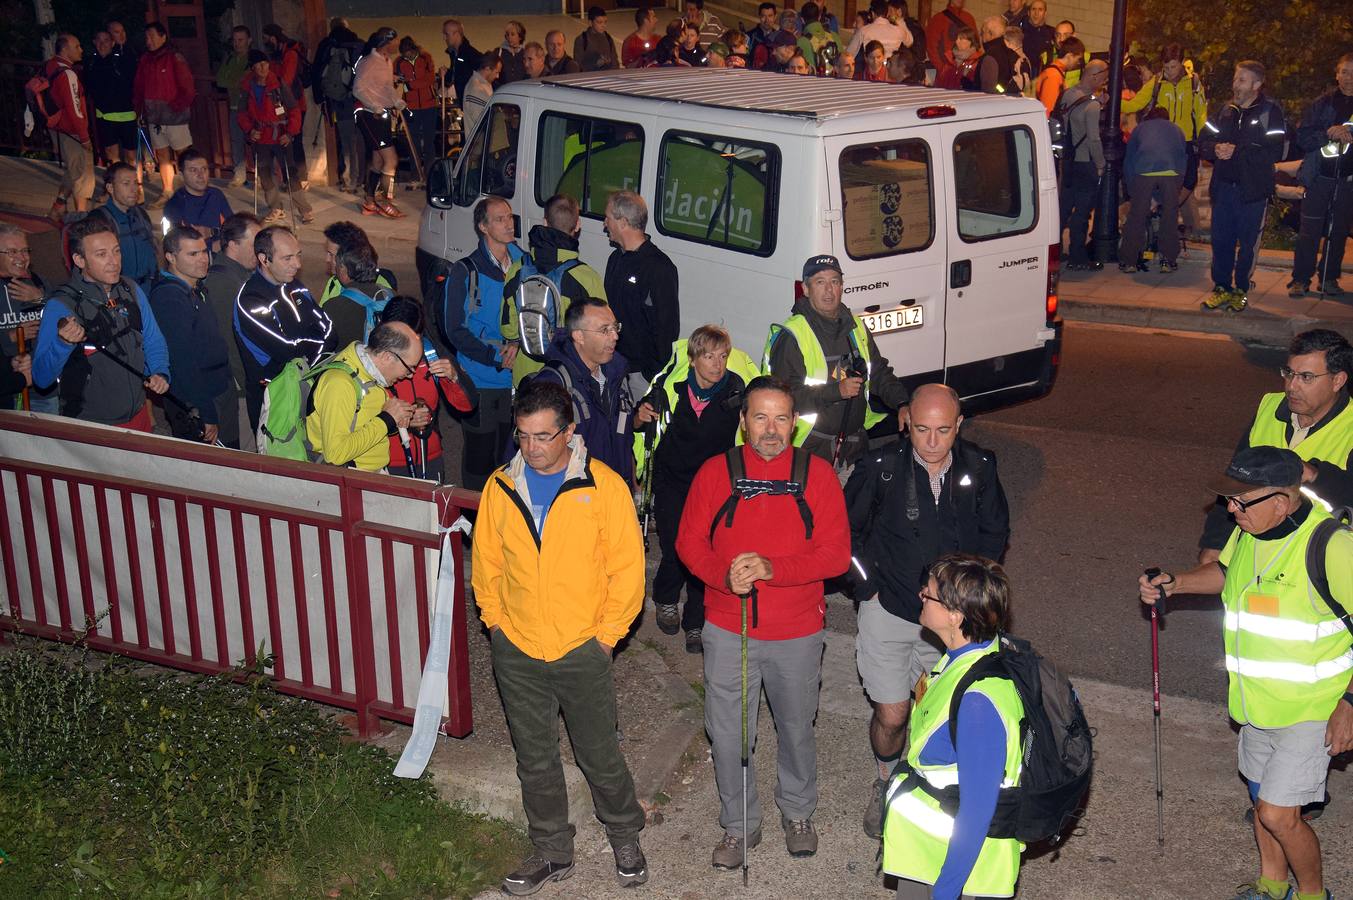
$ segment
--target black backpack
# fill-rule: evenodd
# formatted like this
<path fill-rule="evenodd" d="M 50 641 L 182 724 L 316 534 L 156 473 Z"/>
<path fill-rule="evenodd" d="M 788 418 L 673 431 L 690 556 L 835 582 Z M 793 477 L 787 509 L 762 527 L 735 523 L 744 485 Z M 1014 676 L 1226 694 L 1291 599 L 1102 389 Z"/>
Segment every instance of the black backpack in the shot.
<path fill-rule="evenodd" d="M 1329 542 L 1337 531 L 1350 531 L 1350 521 L 1353 521 L 1353 509 L 1345 507 L 1331 510 L 1331 518 L 1323 521 L 1316 526 L 1307 545 L 1305 562 L 1307 574 L 1313 586 L 1332 612 L 1340 619 L 1348 630 L 1353 634 L 1353 618 L 1332 594 L 1325 566 L 1325 557 Z"/>
<path fill-rule="evenodd" d="M 956 748 L 958 710 L 965 691 L 978 680 L 995 677 L 1011 680 L 1025 709 L 1020 725 L 1020 743 L 1023 749 L 1023 767 L 1019 786 L 1001 789 L 987 836 L 994 838 L 1014 838 L 1026 843 L 1045 841 L 1058 842 L 1065 829 L 1083 813 L 1083 802 L 1090 785 L 1093 767 L 1092 733 L 1078 697 L 1069 680 L 1026 641 L 1002 633 L 998 651 L 980 659 L 962 676 L 952 696 L 949 720 L 950 737 Z M 957 784 L 938 791 L 914 773 L 908 779 L 934 797 L 948 815 L 956 815 L 960 803 Z"/>
<path fill-rule="evenodd" d="M 1057 157 L 1073 157 L 1075 152 L 1088 135 L 1081 135 L 1079 140 L 1072 141 L 1071 130 L 1071 113 L 1081 105 L 1094 98 L 1087 93 L 1076 99 L 1070 106 L 1064 106 L 1060 95 L 1049 118 L 1050 127 L 1054 152 Z"/>
<path fill-rule="evenodd" d="M 800 447 L 792 447 L 791 478 L 787 481 L 747 479 L 741 446 L 735 446 L 724 453 L 731 489 L 730 495 L 714 516 L 709 527 L 708 535 L 711 541 L 721 519 L 726 528 L 732 528 L 736 507 L 740 501 L 764 494 L 788 494 L 795 499 L 804 526 L 806 539 L 811 539 L 813 532 L 813 514 L 804 497 L 812 454 Z"/>

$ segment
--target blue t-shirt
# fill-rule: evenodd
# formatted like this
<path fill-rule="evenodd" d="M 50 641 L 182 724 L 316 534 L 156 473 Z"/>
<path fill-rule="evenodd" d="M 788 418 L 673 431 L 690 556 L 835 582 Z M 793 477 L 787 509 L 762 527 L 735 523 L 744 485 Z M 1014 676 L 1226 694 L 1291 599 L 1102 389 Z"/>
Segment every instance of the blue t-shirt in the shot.
<path fill-rule="evenodd" d="M 531 500 L 531 511 L 535 524 L 537 534 L 542 533 L 545 519 L 565 479 L 567 467 L 554 474 L 541 474 L 526 464 L 524 471 Z"/>
<path fill-rule="evenodd" d="M 201 197 L 192 194 L 184 187 L 177 190 L 166 204 L 163 215 L 173 225 L 186 224 L 211 228 L 213 243 L 219 236 L 219 230 L 224 220 L 230 217 L 232 212 L 226 197 L 218 188 L 209 186 Z"/>

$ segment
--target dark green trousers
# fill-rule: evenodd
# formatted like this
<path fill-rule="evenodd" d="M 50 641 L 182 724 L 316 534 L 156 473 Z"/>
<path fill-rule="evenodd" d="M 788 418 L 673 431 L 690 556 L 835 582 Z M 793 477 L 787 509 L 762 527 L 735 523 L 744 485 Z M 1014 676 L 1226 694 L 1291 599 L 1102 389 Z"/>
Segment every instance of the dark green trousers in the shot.
<path fill-rule="evenodd" d="M 598 819 L 603 823 L 613 848 L 635 841 L 644 824 L 644 813 L 637 800 L 633 780 L 618 745 L 616 707 L 610 655 L 593 639 L 552 663 L 525 655 L 496 628 L 491 634 L 493 666 L 517 758 L 517 768 L 532 845 L 545 859 L 561 863 L 573 861 L 575 827 L 569 821 L 567 795 L 558 737 L 558 716 L 562 712 L 576 761 L 588 783 Z"/>

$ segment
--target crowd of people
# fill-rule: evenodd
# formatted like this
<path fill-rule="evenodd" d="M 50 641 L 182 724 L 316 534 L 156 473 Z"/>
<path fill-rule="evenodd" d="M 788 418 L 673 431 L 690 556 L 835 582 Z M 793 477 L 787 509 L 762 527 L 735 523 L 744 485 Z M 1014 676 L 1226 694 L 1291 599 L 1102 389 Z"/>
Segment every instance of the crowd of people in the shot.
<path fill-rule="evenodd" d="M 407 294 L 354 221 L 325 227 L 325 284 L 317 295 L 303 283 L 301 243 L 281 210 L 278 178 L 309 222 L 301 181 L 304 47 L 269 25 L 260 50 L 240 27 L 216 82 L 231 95 L 233 135 L 251 152 L 270 213 L 233 212 L 189 135 L 178 56 L 152 22 L 139 61 L 111 24 L 95 38 L 99 70 L 128 80 L 126 96 L 103 83 L 84 101 L 79 40 L 62 34 L 49 68 L 63 109 L 101 131 L 107 202 L 88 210 L 94 167 L 67 159 L 66 203 L 69 280 L 48 286 L 29 269 L 27 235 L 0 222 L 0 401 L 34 410 L 233 448 L 291 453 L 318 463 L 456 483 L 481 493 L 471 576 L 514 746 L 533 851 L 501 886 L 519 896 L 571 875 L 575 855 L 556 726 L 561 713 L 611 843 L 621 886 L 647 882 L 643 812 L 617 739 L 612 657 L 652 594 L 658 628 L 703 657 L 705 714 L 719 798 L 713 867 L 735 870 L 764 837 L 753 755 L 761 691 L 769 698 L 778 740 L 776 801 L 788 856 L 812 857 L 818 849 L 816 723 L 828 582 L 858 603 L 857 668 L 873 710 L 868 739 L 878 772 L 861 790 L 864 831 L 883 841 L 882 864 L 903 898 L 1013 895 L 1023 844 L 988 832 L 999 794 L 1021 778 L 1023 699 L 1007 679 L 963 676 L 1002 645 L 1012 593 L 1001 563 L 1012 527 L 994 453 L 961 437 L 962 400 L 947 384 L 907 387 L 844 299 L 844 265 L 830 253 L 809 257 L 798 274 L 804 291 L 755 356 L 711 322 L 682 335 L 678 267 L 650 240 L 647 202 L 631 190 L 611 193 L 603 215 L 614 249 L 604 263 L 579 257 L 579 198 L 556 194 L 519 246 L 511 202 L 490 194 L 474 206 L 477 247 Z M 636 30 L 617 47 L 596 7 L 569 57 L 561 31 L 537 44 L 513 21 L 500 49 L 476 52 L 455 19 L 444 24 L 448 66 L 388 27 L 361 41 L 338 19 L 313 63 L 315 99 L 337 118 L 349 187 L 364 193 L 362 212 L 395 217 L 396 127 L 418 154 L 436 153 L 435 107 L 452 91 L 472 128 L 498 84 L 544 74 L 636 66 L 730 66 L 1036 96 L 1068 126 L 1062 209 L 1072 234 L 1068 266 L 1092 269 L 1084 238 L 1104 164 L 1100 101 L 1109 74 L 1064 21 L 1050 28 L 1042 0 L 977 25 L 955 0 L 922 27 L 901 0 L 875 0 L 846 43 L 826 7 L 761 5 L 758 25 L 744 35 L 692 1 L 662 36 L 653 8 L 635 13 Z M 1233 703 L 1261 870 L 1243 898 L 1325 897 L 1317 841 L 1301 809 L 1323 799 L 1329 756 L 1353 747 L 1352 636 L 1338 619 L 1353 597 L 1353 547 L 1302 487 L 1336 506 L 1353 505 L 1353 415 L 1348 396 L 1353 346 L 1323 329 L 1298 335 L 1282 370 L 1283 390 L 1266 396 L 1217 490 L 1194 569 L 1142 577 L 1141 599 L 1153 604 L 1176 592 L 1222 594 Z M 1232 102 L 1212 116 L 1182 48 L 1172 45 L 1122 109 L 1139 118 L 1128 144 L 1129 221 L 1119 259 L 1135 272 L 1151 202 L 1170 220 L 1196 182 L 1199 159 L 1213 162 L 1215 308 L 1240 309 L 1285 127 L 1256 61 L 1238 64 Z M 1307 203 L 1292 286 L 1337 295 L 1339 252 L 1353 202 L 1353 55 L 1337 62 L 1337 87 L 1312 105 L 1298 134 Z M 149 126 L 169 227 L 157 238 L 137 192 L 139 123 Z M 464 434 L 459 473 L 448 472 L 439 436 L 452 418 Z M 645 578 L 648 523 L 656 524 L 660 562 L 651 588 Z M 951 815 L 925 789 L 957 784 L 964 802 Z M 54 132 L 91 155 L 90 134 L 64 119 Z M 1162 271 L 1175 266 L 1174 221 L 1161 224 Z M 879 427 L 900 439 L 870 445 Z"/>

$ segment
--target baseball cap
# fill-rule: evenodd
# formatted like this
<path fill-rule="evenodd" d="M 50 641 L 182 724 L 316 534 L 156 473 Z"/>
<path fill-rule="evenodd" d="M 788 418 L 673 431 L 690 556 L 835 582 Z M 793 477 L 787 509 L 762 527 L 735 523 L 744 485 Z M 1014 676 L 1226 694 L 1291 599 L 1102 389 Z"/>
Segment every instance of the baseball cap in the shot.
<path fill-rule="evenodd" d="M 839 274 L 843 274 L 839 261 L 834 255 L 817 255 L 809 258 L 804 264 L 802 274 L 802 280 L 806 280 L 813 275 L 825 270 L 834 270 Z"/>
<path fill-rule="evenodd" d="M 265 62 L 269 61 L 268 56 L 261 51 L 256 49 L 251 49 L 248 54 L 248 65 L 252 67 L 260 62 Z"/>
<path fill-rule="evenodd" d="M 1244 448 L 1235 454 L 1223 476 L 1212 481 L 1208 486 L 1220 496 L 1231 497 L 1261 487 L 1294 487 L 1300 485 L 1303 472 L 1303 462 L 1296 453 L 1285 448 L 1266 446 Z"/>

